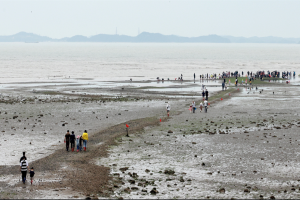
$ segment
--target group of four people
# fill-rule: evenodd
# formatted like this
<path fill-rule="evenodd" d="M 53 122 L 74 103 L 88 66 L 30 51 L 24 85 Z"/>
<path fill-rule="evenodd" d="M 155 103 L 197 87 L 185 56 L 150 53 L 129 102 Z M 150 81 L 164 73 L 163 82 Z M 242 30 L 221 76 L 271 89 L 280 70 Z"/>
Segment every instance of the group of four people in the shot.
<path fill-rule="evenodd" d="M 71 142 L 71 151 L 73 152 L 75 148 L 75 141 L 76 139 L 77 148 L 77 152 L 81 151 L 83 146 L 85 152 L 86 150 L 88 138 L 88 134 L 86 130 L 84 132 L 82 135 L 75 136 L 74 132 L 73 130 L 71 135 L 69 132 L 69 130 L 68 129 L 66 135 L 65 133 L 65 137 L 64 141 L 66 144 L 66 151 L 69 151 L 69 146 Z"/>

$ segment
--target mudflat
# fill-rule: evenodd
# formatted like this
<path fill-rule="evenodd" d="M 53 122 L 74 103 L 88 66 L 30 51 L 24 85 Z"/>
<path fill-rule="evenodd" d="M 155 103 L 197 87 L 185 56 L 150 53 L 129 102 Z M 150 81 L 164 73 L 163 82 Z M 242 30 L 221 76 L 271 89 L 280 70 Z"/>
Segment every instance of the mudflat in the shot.
<path fill-rule="evenodd" d="M 199 87 L 192 83 L 173 90 L 152 91 L 153 87 L 127 87 L 117 82 L 118 87 L 95 88 L 76 86 L 69 91 L 63 86 L 58 90 L 47 85 L 33 91 L 34 87 L 12 91 L 8 90 L 1 97 L 1 112 L 2 128 L 0 145 L 3 150 L 1 157 L 0 198 L 7 198 L 122 198 L 274 198 L 297 198 L 299 193 L 297 150 L 299 145 L 297 132 L 300 126 L 299 109 L 299 88 L 294 85 L 287 85 L 283 83 L 259 84 L 257 90 L 248 86 L 231 87 L 226 91 L 217 90 L 210 94 L 208 113 L 200 112 L 199 103 L 203 100 L 199 91 L 192 93 L 180 88 Z M 75 131 L 76 136 L 87 130 L 89 135 L 87 152 L 67 152 L 63 141 L 66 130 Z M 33 185 L 28 182 L 24 185 L 21 180 L 18 163 L 24 150 L 29 162 L 29 167 L 34 167 L 36 173 Z M 197 104 L 196 113 L 190 113 L 189 106 L 194 99 Z M 166 101 L 171 104 L 170 118 L 166 114 Z M 126 124 L 129 124 L 129 137 L 126 137 Z"/>

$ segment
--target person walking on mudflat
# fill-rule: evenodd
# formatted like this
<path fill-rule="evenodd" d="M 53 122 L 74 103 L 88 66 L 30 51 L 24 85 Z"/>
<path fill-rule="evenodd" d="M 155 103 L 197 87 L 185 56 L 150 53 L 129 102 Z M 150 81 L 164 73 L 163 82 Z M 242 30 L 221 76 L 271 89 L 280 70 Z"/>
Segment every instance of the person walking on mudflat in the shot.
<path fill-rule="evenodd" d="M 29 171 L 28 163 L 26 159 L 25 158 L 24 156 L 22 160 L 20 163 L 20 171 L 22 174 L 22 182 L 25 184 L 27 172 L 28 169 Z"/>
<path fill-rule="evenodd" d="M 74 133 L 74 131 L 72 131 L 72 134 L 70 136 L 71 150 L 73 153 L 75 146 L 75 141 L 76 137 Z"/>
<path fill-rule="evenodd" d="M 31 185 L 32 185 L 34 177 L 35 171 L 34 173 L 34 168 L 32 167 L 30 171 L 30 175 Z"/>
<path fill-rule="evenodd" d="M 65 136 L 64 142 L 66 143 L 66 151 L 70 150 L 69 149 L 70 137 L 69 129 L 68 131 L 67 129 L 67 132 Z"/>
<path fill-rule="evenodd" d="M 77 152 L 81 151 L 81 142 L 80 144 L 81 140 L 81 136 L 79 134 L 76 139 L 77 148 Z"/>
<path fill-rule="evenodd" d="M 207 88 L 205 92 L 206 98 L 207 101 L 208 99 L 208 93 Z"/>
<path fill-rule="evenodd" d="M 207 110 L 208 104 L 207 100 L 204 101 L 205 113 L 207 113 Z"/>
<path fill-rule="evenodd" d="M 195 102 L 193 100 L 192 107 L 193 113 L 195 113 L 196 107 Z"/>
<path fill-rule="evenodd" d="M 169 117 L 170 107 L 169 103 L 168 102 L 166 108 L 168 117 Z"/>
<path fill-rule="evenodd" d="M 200 108 L 200 112 L 202 112 L 203 105 L 201 101 L 200 103 L 200 107 L 198 108 Z"/>
<path fill-rule="evenodd" d="M 88 138 L 88 134 L 86 130 L 85 130 L 83 134 L 82 135 L 84 150 L 85 152 L 86 150 Z"/>

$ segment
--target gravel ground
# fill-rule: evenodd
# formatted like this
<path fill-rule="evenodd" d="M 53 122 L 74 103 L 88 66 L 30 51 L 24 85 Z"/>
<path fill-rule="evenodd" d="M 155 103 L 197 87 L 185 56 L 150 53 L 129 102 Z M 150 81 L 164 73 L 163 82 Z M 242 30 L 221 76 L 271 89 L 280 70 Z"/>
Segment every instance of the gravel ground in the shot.
<path fill-rule="evenodd" d="M 299 178 L 297 174 L 300 170 L 298 150 L 300 143 L 298 134 L 300 121 L 299 91 L 298 87 L 288 87 L 284 85 L 273 85 L 267 87 L 260 87 L 257 91 L 249 93 L 249 89 L 244 88 L 227 99 L 214 104 L 209 108 L 208 113 L 201 113 L 197 109 L 195 114 L 191 113 L 186 109 L 178 108 L 183 113 L 172 117 L 158 127 L 147 128 L 144 132 L 129 138 L 123 137 L 119 145 L 111 149 L 107 158 L 100 158 L 97 163 L 111 168 L 111 174 L 122 181 L 122 184 L 115 186 L 114 197 L 133 198 L 187 198 L 191 199 L 202 198 L 222 199 L 227 198 L 277 198 L 281 199 L 294 198 L 299 198 L 300 194 Z"/>
<path fill-rule="evenodd" d="M 118 134 L 125 134 L 125 122 L 130 124 L 130 130 L 136 126 L 142 130 L 155 115 L 157 121 L 165 115 L 165 107 L 167 99 L 154 95 L 150 98 L 143 98 L 143 91 L 129 91 L 130 97 L 113 98 L 109 96 L 96 96 L 94 89 L 88 90 L 92 95 L 78 94 L 73 96 L 65 95 L 66 89 L 53 93 L 44 90 L 50 86 L 41 86 L 38 93 L 32 92 L 33 88 L 6 90 L 1 94 L 0 117 L 2 121 L 0 146 L 2 151 L 0 157 L 2 161 L 0 168 L 0 198 L 58 198 L 85 197 L 93 192 L 105 197 L 109 196 L 109 169 L 88 163 L 94 158 L 101 155 L 106 156 L 107 143 Z M 63 141 L 66 130 L 75 131 L 75 135 L 81 135 L 85 129 L 89 132 L 90 139 L 88 152 L 66 152 Z M 25 151 L 29 162 L 29 167 L 34 167 L 36 174 L 33 186 L 21 184 L 18 163 L 23 151 Z M 93 187 L 86 187 L 87 179 L 95 184 L 88 184 L 106 187 L 98 192 Z M 76 91 L 86 90 L 85 88 L 79 87 Z M 119 125 L 115 130 L 111 127 Z M 105 90 L 109 92 L 111 88 Z M 139 118 L 141 122 L 136 122 Z M 74 174 L 74 170 L 79 173 Z M 106 145 L 98 145 L 104 143 Z"/>

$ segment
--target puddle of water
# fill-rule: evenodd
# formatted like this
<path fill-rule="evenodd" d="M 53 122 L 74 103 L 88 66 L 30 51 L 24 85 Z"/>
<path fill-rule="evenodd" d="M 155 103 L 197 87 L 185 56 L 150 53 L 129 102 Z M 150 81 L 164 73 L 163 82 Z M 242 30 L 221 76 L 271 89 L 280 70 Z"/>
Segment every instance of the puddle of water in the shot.
<path fill-rule="evenodd" d="M 200 85 L 218 85 L 219 81 L 218 80 L 214 80 L 196 81 L 197 82 L 189 81 L 156 81 L 132 82 L 111 82 L 107 81 L 87 80 L 70 79 L 64 80 L 64 79 L 60 81 L 55 81 L 49 82 L 48 80 L 43 82 L 43 81 L 36 82 L 36 83 L 31 82 L 25 83 L 27 82 L 21 82 L 5 84 L 2 84 L 2 88 L 7 88 L 26 87 L 30 87 L 51 86 L 60 86 L 67 85 L 68 87 L 72 87 L 72 85 L 82 87 L 119 87 L 123 86 L 138 87 L 151 87 L 155 86 L 160 87 L 164 87 L 182 85 L 189 85 L 193 84 Z"/>
<path fill-rule="evenodd" d="M 178 88 L 154 88 L 146 89 L 146 91 L 151 91 L 168 92 L 200 92 L 201 94 L 202 90 L 202 87 L 200 86 L 198 87 L 194 87 Z M 220 87 L 207 87 L 207 89 L 209 92 L 214 91 L 220 91 L 223 89 Z"/>

